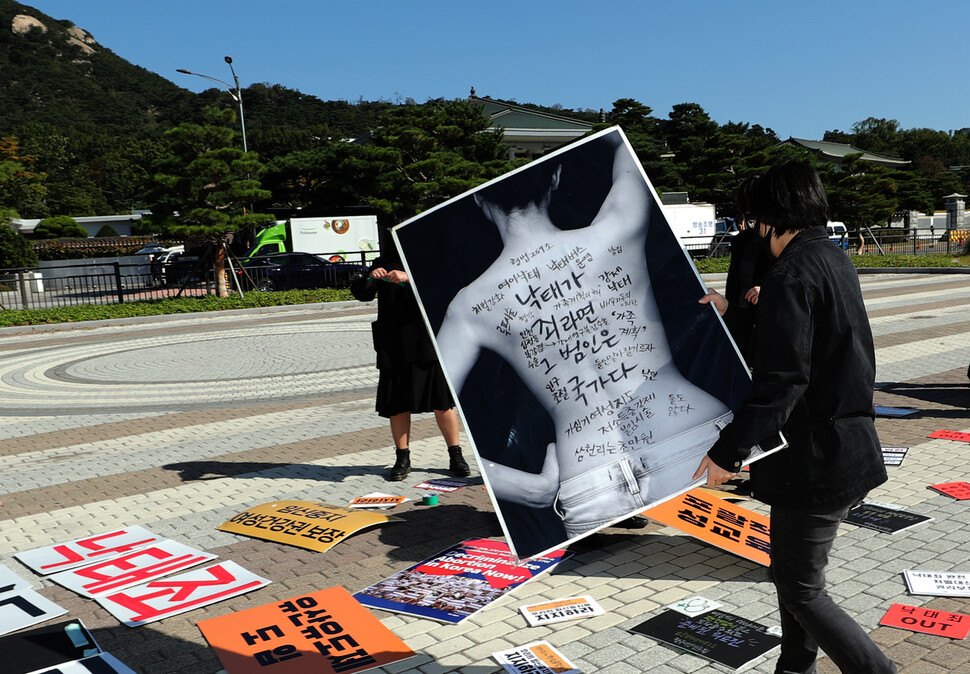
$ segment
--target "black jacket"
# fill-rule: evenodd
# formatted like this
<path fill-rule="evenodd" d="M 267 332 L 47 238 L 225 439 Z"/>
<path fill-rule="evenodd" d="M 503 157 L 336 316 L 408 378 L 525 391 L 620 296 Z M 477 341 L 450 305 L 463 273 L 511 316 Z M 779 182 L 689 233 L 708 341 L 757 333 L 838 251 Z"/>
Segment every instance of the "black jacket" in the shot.
<path fill-rule="evenodd" d="M 754 497 L 769 504 L 806 509 L 848 506 L 887 479 L 875 426 L 872 396 L 875 373 L 874 346 L 856 271 L 844 252 L 828 240 L 825 229 L 814 227 L 797 233 L 765 276 L 760 292 L 751 393 L 709 452 L 709 457 L 723 469 L 735 472 L 755 444 L 781 430 L 790 446 L 751 464 L 752 489 Z"/>

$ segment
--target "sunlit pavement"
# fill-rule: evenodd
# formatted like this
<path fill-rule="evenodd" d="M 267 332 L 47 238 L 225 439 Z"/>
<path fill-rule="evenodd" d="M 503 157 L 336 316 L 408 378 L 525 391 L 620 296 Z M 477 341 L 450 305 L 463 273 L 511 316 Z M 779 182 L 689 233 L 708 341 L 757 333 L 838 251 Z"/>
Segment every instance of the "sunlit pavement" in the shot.
<path fill-rule="evenodd" d="M 405 521 L 359 532 L 324 554 L 216 531 L 215 527 L 248 506 L 279 499 L 310 499 L 339 504 L 373 491 L 421 495 L 410 487 L 425 479 L 447 476 L 447 455 L 431 415 L 416 419 L 411 446 L 414 471 L 404 483 L 384 481 L 394 455 L 386 423 L 372 411 L 376 374 L 370 340 L 371 305 L 336 304 L 98 323 L 86 327 L 0 330 L 0 560 L 90 627 L 102 647 L 139 672 L 215 673 L 222 667 L 194 624 L 200 620 L 337 585 L 356 591 L 466 538 L 502 534 L 476 469 L 467 488 L 443 495 L 435 508 L 409 502 L 393 511 Z M 970 480 L 970 444 L 925 437 L 936 429 L 970 431 L 970 387 L 966 375 L 970 354 L 970 277 L 962 275 L 863 275 L 861 279 L 877 348 L 877 405 L 919 408 L 918 415 L 876 420 L 883 445 L 910 447 L 901 467 L 889 467 L 890 481 L 869 496 L 932 517 L 932 521 L 892 536 L 844 524 L 828 572 L 831 594 L 869 631 L 906 672 L 970 672 L 970 644 L 877 626 L 892 602 L 970 614 L 970 599 L 908 596 L 902 570 L 970 571 L 970 506 L 926 488 L 933 483 Z M 720 602 L 725 610 L 771 626 L 778 622 L 774 593 L 763 568 L 656 524 L 642 530 L 607 529 L 579 543 L 572 558 L 457 626 L 376 611 L 376 615 L 419 655 L 384 671 L 497 673 L 492 652 L 547 639 L 585 672 L 714 672 L 710 663 L 627 631 L 665 605 L 698 593 Z M 126 628 L 94 602 L 37 577 L 13 558 L 13 553 L 133 524 L 229 559 L 274 581 L 264 589 L 139 628 Z M 529 629 L 517 608 L 523 603 L 589 594 L 606 610 L 605 616 Z M 747 671 L 773 672 L 772 654 Z M 820 672 L 837 671 L 824 659 Z M 707 279 L 716 288 L 724 277 Z"/>

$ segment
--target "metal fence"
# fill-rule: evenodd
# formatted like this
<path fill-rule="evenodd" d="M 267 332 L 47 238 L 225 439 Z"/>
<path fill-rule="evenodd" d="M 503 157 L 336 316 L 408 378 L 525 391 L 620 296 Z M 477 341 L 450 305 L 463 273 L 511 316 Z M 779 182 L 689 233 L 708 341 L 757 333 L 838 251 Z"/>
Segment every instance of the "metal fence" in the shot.
<path fill-rule="evenodd" d="M 21 269 L 0 269 L 0 310 L 56 308 L 79 305 L 100 305 L 167 298 L 216 294 L 216 284 L 211 262 L 184 256 L 170 265 L 154 264 L 143 256 L 65 263 L 49 262 L 37 267 Z M 941 233 L 919 230 L 907 232 L 874 230 L 874 235 L 863 234 L 863 239 L 850 235 L 832 243 L 852 254 L 963 254 L 970 232 L 945 231 Z M 239 274 L 239 262 L 229 258 L 226 265 L 227 291 L 236 292 L 235 275 L 244 293 L 254 288 L 268 290 L 277 288 L 261 281 L 269 276 L 269 267 L 248 265 L 246 274 Z M 694 258 L 726 256 L 730 254 L 730 237 L 707 237 L 700 243 L 685 240 L 685 247 Z M 366 267 L 377 253 L 342 254 L 344 265 Z M 344 286 L 348 280 L 346 274 L 340 273 L 332 278 L 323 276 L 314 287 Z M 290 274 L 285 274 L 277 285 L 284 287 L 301 287 Z"/>
<path fill-rule="evenodd" d="M 0 269 L 0 310 L 57 308 L 79 305 L 101 305 L 168 298 L 216 294 L 216 282 L 211 259 L 183 256 L 169 264 L 152 263 L 144 256 L 65 262 L 45 262 L 36 267 L 15 269 Z M 234 258 L 227 259 L 225 270 L 228 292 L 237 292 L 237 282 L 244 293 L 253 289 L 271 290 L 298 287 L 338 287 L 347 285 L 349 277 L 348 268 L 364 268 L 377 254 L 373 252 L 341 254 L 346 261 L 336 266 L 339 273 L 315 276 L 313 283 L 303 284 L 295 278 L 296 272 L 288 270 L 279 275 L 279 269 L 265 265 L 246 266 L 246 273 L 240 273 L 240 263 Z M 260 285 L 258 281 L 272 276 L 278 283 Z M 321 256 L 330 260 L 332 254 Z"/>

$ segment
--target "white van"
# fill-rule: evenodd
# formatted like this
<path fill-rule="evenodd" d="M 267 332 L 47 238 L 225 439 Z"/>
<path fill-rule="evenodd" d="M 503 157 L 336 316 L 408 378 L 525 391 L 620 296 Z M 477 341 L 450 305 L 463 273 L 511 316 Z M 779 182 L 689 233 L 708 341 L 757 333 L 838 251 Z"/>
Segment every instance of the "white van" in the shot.
<path fill-rule="evenodd" d="M 847 229 L 843 222 L 834 221 L 829 221 L 826 226 L 826 230 L 828 235 L 829 240 L 834 242 L 844 249 L 848 248 L 849 241 L 848 243 Z"/>

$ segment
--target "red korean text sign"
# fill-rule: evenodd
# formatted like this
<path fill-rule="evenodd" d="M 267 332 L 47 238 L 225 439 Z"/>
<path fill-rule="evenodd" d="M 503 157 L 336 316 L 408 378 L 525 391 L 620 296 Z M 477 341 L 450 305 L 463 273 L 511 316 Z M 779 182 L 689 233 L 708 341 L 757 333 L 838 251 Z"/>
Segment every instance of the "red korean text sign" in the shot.
<path fill-rule="evenodd" d="M 949 483 L 943 483 L 929 486 L 930 488 L 952 497 L 958 500 L 970 500 L 970 483 L 966 482 L 951 482 Z"/>
<path fill-rule="evenodd" d="M 715 496 L 706 490 L 695 489 L 642 512 L 643 515 L 684 532 L 727 551 L 765 566 L 770 564 L 770 537 L 769 518 Z"/>
<path fill-rule="evenodd" d="M 335 587 L 273 603 L 197 623 L 199 628 L 229 674 L 252 674 L 271 671 L 275 674 L 300 674 L 307 672 L 349 674 L 381 666 L 413 656 L 414 652 L 359 603 L 342 587 Z"/>
<path fill-rule="evenodd" d="M 928 435 L 929 438 L 941 439 L 945 439 L 964 442 L 970 442 L 970 433 L 947 430 L 938 430 Z"/>
<path fill-rule="evenodd" d="M 906 629 L 911 631 L 943 636 L 955 639 L 964 639 L 970 631 L 970 615 L 951 613 L 924 607 L 916 607 L 894 603 L 886 614 L 880 621 L 881 625 Z"/>

